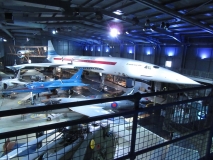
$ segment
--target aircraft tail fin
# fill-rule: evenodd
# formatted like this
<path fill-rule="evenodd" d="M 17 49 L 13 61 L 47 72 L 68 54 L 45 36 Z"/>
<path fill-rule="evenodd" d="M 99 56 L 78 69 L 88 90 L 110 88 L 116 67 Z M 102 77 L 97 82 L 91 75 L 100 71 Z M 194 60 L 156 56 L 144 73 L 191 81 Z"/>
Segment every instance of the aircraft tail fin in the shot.
<path fill-rule="evenodd" d="M 127 89 L 125 93 L 120 96 L 122 96 L 133 95 L 135 92 L 135 88 L 133 87 L 134 88 Z"/>
<path fill-rule="evenodd" d="M 20 74 L 21 70 L 19 70 L 17 74 L 15 79 L 20 79 Z"/>
<path fill-rule="evenodd" d="M 81 80 L 81 76 L 83 72 L 83 70 L 84 69 L 80 68 L 77 73 L 76 73 L 69 79 L 72 80 L 76 80 L 74 81 L 78 80 Z"/>
<path fill-rule="evenodd" d="M 47 59 L 51 61 L 51 59 L 53 56 L 57 56 L 58 55 L 55 50 L 51 41 L 52 40 L 48 40 L 48 48 L 47 55 Z"/>

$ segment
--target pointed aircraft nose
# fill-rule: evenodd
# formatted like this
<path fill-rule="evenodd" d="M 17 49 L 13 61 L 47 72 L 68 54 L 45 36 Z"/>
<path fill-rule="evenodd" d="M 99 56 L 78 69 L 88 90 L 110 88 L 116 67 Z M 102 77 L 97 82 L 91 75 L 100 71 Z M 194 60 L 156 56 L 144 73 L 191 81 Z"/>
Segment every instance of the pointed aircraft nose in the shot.
<path fill-rule="evenodd" d="M 177 80 L 177 83 L 182 84 L 186 84 L 197 85 L 201 85 L 201 84 L 185 76 L 179 74 L 179 75 L 174 78 Z"/>
<path fill-rule="evenodd" d="M 180 74 L 167 69 L 162 68 L 161 73 L 161 78 L 170 83 L 183 84 L 197 85 L 201 85 L 201 84 L 185 76 Z"/>

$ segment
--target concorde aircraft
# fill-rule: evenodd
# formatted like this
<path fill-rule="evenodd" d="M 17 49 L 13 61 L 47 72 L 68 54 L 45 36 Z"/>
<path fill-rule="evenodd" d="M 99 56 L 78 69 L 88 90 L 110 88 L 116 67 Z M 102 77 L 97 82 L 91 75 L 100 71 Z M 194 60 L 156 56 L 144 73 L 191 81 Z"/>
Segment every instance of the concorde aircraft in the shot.
<path fill-rule="evenodd" d="M 56 53 L 54 48 L 50 40 L 48 42 L 48 53 L 47 59 L 52 63 L 36 63 L 24 64 L 13 66 L 8 66 L 8 68 L 15 70 L 22 68 L 29 67 L 50 67 L 71 68 L 69 69 L 76 68 L 82 68 L 85 70 L 99 73 L 102 77 L 102 86 L 104 86 L 104 76 L 101 75 L 109 74 L 117 76 L 121 76 L 130 78 L 161 82 L 181 84 L 191 84 L 198 85 L 201 84 L 187 77 L 172 71 L 156 65 L 149 63 L 125 58 L 111 57 L 106 57 L 84 56 L 71 55 L 67 56 L 61 56 Z"/>

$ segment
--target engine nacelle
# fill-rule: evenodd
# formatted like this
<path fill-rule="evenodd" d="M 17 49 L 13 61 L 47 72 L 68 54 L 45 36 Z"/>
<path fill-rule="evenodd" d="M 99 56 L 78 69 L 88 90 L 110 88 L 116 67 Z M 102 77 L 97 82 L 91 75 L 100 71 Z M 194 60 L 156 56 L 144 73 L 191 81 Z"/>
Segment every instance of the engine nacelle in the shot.
<path fill-rule="evenodd" d="M 2 90 L 3 89 L 7 89 L 12 86 L 15 86 L 11 83 L 6 83 L 2 82 L 1 85 Z"/>

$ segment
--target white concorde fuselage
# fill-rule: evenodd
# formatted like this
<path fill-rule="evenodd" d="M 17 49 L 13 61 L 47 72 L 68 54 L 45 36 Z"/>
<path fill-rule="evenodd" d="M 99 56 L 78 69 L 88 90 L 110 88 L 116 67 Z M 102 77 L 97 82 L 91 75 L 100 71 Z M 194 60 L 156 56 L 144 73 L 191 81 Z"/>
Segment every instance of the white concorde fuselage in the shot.
<path fill-rule="evenodd" d="M 164 68 L 153 64 L 140 61 L 123 58 L 113 57 L 104 57 L 82 56 L 60 56 L 52 55 L 48 57 L 48 60 L 55 64 L 61 64 L 60 68 L 83 68 L 90 71 L 95 72 L 114 75 L 119 76 L 127 77 L 131 78 L 148 80 L 153 81 L 164 82 L 182 84 L 194 84 L 198 85 L 201 84 L 187 77 L 180 74 Z"/>

